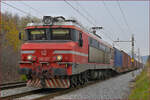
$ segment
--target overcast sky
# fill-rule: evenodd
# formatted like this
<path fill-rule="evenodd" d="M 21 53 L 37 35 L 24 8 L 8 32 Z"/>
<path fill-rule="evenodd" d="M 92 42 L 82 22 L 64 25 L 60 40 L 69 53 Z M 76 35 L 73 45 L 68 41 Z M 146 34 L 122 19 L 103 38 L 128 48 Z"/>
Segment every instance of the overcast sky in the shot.
<path fill-rule="evenodd" d="M 104 40 L 111 44 L 113 43 L 112 40 L 117 40 L 118 37 L 120 41 L 121 40 L 131 40 L 131 35 L 134 34 L 135 38 L 135 51 L 137 54 L 137 48 L 140 48 L 141 54 L 142 55 L 148 55 L 149 37 L 149 5 L 148 1 L 118 1 L 120 2 L 114 1 L 104 1 L 106 2 L 100 1 L 94 1 L 90 0 L 92 1 L 68 1 L 69 4 L 68 4 L 64 1 L 12 1 L 2 1 L 4 2 L 22 10 L 28 13 L 33 16 L 38 16 L 36 17 L 43 18 L 41 17 L 46 15 L 55 16 L 59 16 L 61 15 L 67 17 L 67 18 L 74 17 L 86 27 L 92 27 L 93 23 L 98 26 L 102 26 L 104 29 L 97 32 L 103 39 Z M 2 3 L 2 12 L 8 11 L 9 12 L 23 16 L 28 15 L 26 14 L 21 12 Z M 128 53 L 132 52 L 131 51 L 131 43 L 119 43 L 115 44 L 116 47 L 125 51 Z M 75 9 L 69 6 L 70 3 Z M 119 5 L 120 3 L 120 7 L 119 9 Z M 79 13 L 77 12 L 75 11 L 79 11 Z M 82 15 L 78 14 L 81 13 Z"/>

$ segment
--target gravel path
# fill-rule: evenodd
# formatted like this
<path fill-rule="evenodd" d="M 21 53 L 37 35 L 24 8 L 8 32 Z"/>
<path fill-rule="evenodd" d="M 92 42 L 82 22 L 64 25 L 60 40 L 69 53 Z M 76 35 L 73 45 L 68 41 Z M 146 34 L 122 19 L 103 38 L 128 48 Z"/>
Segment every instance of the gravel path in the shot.
<path fill-rule="evenodd" d="M 136 78 L 135 77 L 137 75 L 142 71 L 140 70 L 136 70 L 138 71 L 134 71 L 134 77 L 133 76 L 133 72 L 127 73 L 110 79 L 97 83 L 81 89 L 74 91 L 64 95 L 58 96 L 52 99 L 58 99 L 56 100 L 63 99 L 124 99 L 128 97 L 126 96 L 130 93 L 130 89 L 129 87 L 130 81 L 131 81 Z"/>

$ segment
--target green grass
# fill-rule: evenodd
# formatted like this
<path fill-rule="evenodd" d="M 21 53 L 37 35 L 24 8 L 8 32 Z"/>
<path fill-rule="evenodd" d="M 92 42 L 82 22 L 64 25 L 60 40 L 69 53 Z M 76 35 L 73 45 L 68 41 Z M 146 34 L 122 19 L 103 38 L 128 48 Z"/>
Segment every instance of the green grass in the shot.
<path fill-rule="evenodd" d="M 150 79 L 147 75 L 147 73 L 146 68 L 136 79 L 135 86 L 131 92 L 130 97 L 129 95 L 129 100 L 150 100 Z"/>
<path fill-rule="evenodd" d="M 21 81 L 27 81 L 27 79 L 26 75 L 21 75 Z"/>

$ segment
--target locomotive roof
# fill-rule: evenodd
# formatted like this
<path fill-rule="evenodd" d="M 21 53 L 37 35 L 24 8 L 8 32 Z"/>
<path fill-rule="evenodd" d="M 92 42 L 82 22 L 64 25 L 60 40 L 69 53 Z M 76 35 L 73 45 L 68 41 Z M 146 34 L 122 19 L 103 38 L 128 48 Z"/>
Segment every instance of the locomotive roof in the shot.
<path fill-rule="evenodd" d="M 81 23 L 70 21 L 61 21 L 53 23 L 53 25 L 66 25 L 70 25 L 75 26 L 83 30 L 84 30 L 84 31 L 89 33 L 89 30 L 84 27 L 82 26 L 84 25 L 79 24 Z M 30 26 L 52 26 L 52 25 L 46 24 L 45 25 L 42 21 L 41 23 L 29 23 L 28 22 L 27 27 Z"/>
<path fill-rule="evenodd" d="M 91 32 L 87 29 L 77 22 L 67 21 L 69 22 L 64 21 L 66 22 L 62 21 L 57 22 L 53 23 L 54 26 L 57 25 L 55 26 L 60 25 L 67 25 L 74 26 L 78 28 L 86 33 L 87 33 L 87 35 L 95 39 L 101 43 L 111 48 L 114 48 L 112 46 L 105 41 L 101 39 L 100 39 L 96 36 L 94 34 L 90 34 Z M 53 25 L 44 24 L 43 22 L 41 23 L 29 23 L 28 22 L 27 27 L 34 26 L 51 26 Z"/>

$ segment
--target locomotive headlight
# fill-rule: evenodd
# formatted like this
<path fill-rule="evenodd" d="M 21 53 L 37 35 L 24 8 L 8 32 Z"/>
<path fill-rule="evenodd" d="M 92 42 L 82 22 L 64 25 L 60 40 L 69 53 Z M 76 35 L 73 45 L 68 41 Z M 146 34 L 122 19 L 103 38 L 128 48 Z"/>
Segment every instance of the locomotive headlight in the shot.
<path fill-rule="evenodd" d="M 28 55 L 27 57 L 28 58 L 26 59 L 31 61 L 33 57 L 32 55 Z"/>
<path fill-rule="evenodd" d="M 56 60 L 59 61 L 63 60 L 62 59 L 62 55 L 58 55 L 57 57 L 56 55 Z"/>

